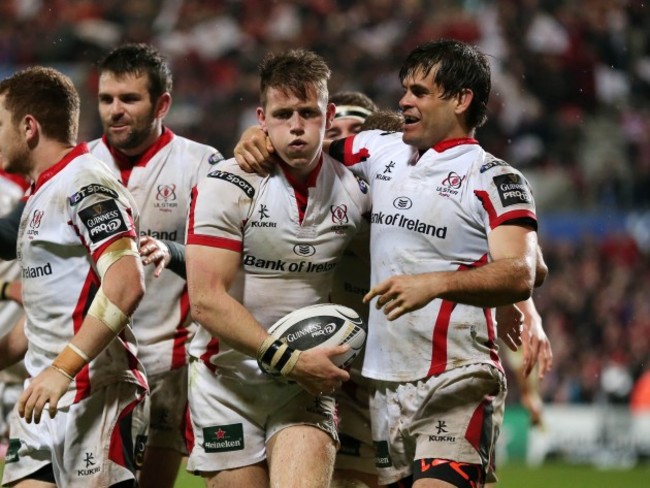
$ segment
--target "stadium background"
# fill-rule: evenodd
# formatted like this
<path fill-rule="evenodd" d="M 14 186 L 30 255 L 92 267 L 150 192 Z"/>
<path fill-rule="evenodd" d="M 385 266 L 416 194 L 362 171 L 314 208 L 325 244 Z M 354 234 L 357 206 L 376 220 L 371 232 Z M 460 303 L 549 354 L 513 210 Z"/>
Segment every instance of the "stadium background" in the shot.
<path fill-rule="evenodd" d="M 622 468 L 646 464 L 650 451 L 650 394 L 647 380 L 650 375 L 650 152 L 650 3 L 642 0 L 294 0 L 1 0 L 0 5 L 0 74 L 1 78 L 28 64 L 54 65 L 72 77 L 82 95 L 82 140 L 102 134 L 96 111 L 97 59 L 122 41 L 152 42 L 169 58 L 174 74 L 174 104 L 166 125 L 179 134 L 216 146 L 228 157 L 242 128 L 253 123 L 257 97 L 257 64 L 266 51 L 298 46 L 310 48 L 325 56 L 334 73 L 329 89 L 362 90 L 385 108 L 394 108 L 401 92 L 396 73 L 406 53 L 422 41 L 438 37 L 454 37 L 481 46 L 493 63 L 493 84 L 489 123 L 478 131 L 478 139 L 491 152 L 523 170 L 534 188 L 540 216 L 542 245 L 550 270 L 548 281 L 534 296 L 555 351 L 554 369 L 539 385 L 547 408 L 544 432 L 528 432 L 526 415 L 518 406 L 518 394 L 512 381 L 502 458 L 535 464 L 559 456 L 564 462 Z"/>

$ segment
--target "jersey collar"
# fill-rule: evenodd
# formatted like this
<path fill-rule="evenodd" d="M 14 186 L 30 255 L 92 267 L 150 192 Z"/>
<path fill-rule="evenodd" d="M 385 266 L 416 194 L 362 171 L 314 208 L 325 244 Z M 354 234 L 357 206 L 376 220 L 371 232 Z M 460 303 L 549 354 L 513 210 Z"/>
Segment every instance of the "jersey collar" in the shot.
<path fill-rule="evenodd" d="M 1 168 L 0 169 L 0 177 L 1 177 L 12 182 L 18 186 L 24 191 L 30 186 L 29 181 L 21 175 L 10 173 L 8 173 Z"/>
<path fill-rule="evenodd" d="M 48 181 L 61 171 L 73 160 L 83 154 L 90 152 L 86 143 L 82 142 L 76 146 L 59 161 L 42 173 L 38 178 L 32 188 L 31 194 L 33 194 Z"/>
<path fill-rule="evenodd" d="M 318 163 L 310 173 L 305 183 L 300 182 L 290 174 L 285 163 L 281 163 L 280 166 L 285 176 L 293 188 L 298 192 L 307 193 L 307 189 L 316 185 L 316 181 L 322 166 L 323 158 L 321 153 Z"/>
<path fill-rule="evenodd" d="M 117 149 L 109 145 L 108 141 L 105 135 L 102 136 L 102 140 L 110 152 L 120 170 L 129 170 L 136 166 L 144 166 L 152 159 L 154 155 L 169 143 L 174 137 L 174 133 L 169 129 L 163 126 L 163 132 L 153 145 L 148 148 L 145 152 L 140 155 L 132 157 L 126 156 Z"/>
<path fill-rule="evenodd" d="M 443 152 L 449 149 L 460 145 L 469 144 L 478 144 L 478 141 L 476 139 L 469 137 L 462 138 L 454 138 L 441 141 L 436 144 L 432 147 L 436 152 Z"/>

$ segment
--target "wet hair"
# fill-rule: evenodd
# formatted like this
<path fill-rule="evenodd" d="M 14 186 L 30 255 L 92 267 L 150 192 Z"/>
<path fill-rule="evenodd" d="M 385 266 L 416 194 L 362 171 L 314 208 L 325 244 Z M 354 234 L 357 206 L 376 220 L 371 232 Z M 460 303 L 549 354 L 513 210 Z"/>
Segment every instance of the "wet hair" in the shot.
<path fill-rule="evenodd" d="M 330 77 L 331 71 L 322 57 L 311 51 L 303 49 L 292 49 L 278 54 L 270 53 L 265 56 L 259 65 L 260 83 L 260 99 L 262 106 L 266 106 L 268 89 L 272 88 L 280 90 L 287 94 L 293 95 L 302 100 L 306 100 L 311 88 L 315 88 L 319 99 L 327 104 L 328 98 L 328 88 L 327 84 Z"/>
<path fill-rule="evenodd" d="M 80 109 L 80 98 L 70 78 L 55 69 L 41 66 L 33 66 L 17 72 L 0 82 L 0 94 L 5 96 L 4 106 L 11 114 L 11 119 L 14 124 L 18 124 L 26 115 L 31 115 L 38 121 L 44 136 L 65 144 L 76 144 L 78 133 Z"/>
<path fill-rule="evenodd" d="M 161 95 L 167 92 L 171 93 L 173 86 L 173 77 L 169 66 L 166 60 L 153 46 L 143 43 L 129 43 L 117 47 L 102 59 L 98 64 L 100 72 L 109 72 L 119 76 L 130 75 L 139 76 L 146 74 L 149 81 L 148 91 L 152 102 L 156 101 Z"/>
<path fill-rule="evenodd" d="M 388 132 L 401 132 L 403 129 L 404 118 L 400 112 L 389 110 L 379 110 L 369 115 L 362 124 L 359 131 L 376 129 Z"/>
<path fill-rule="evenodd" d="M 443 89 L 442 98 L 447 99 L 457 96 L 467 89 L 473 91 L 473 99 L 465 114 L 465 121 L 471 130 L 481 126 L 487 121 L 487 105 L 491 88 L 490 68 L 488 58 L 477 49 L 467 44 L 456 40 L 443 39 L 428 42 L 417 47 L 408 55 L 399 72 L 399 79 L 403 82 L 405 78 L 419 74 L 426 76 L 434 70 L 434 83 Z"/>

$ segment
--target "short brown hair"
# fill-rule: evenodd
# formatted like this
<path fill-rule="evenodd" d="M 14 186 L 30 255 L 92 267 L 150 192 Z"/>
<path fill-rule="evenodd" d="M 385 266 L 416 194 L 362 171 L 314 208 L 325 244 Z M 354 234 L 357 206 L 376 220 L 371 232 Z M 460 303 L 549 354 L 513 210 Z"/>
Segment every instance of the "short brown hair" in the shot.
<path fill-rule="evenodd" d="M 303 101 L 307 98 L 309 88 L 314 86 L 320 99 L 327 104 L 328 97 L 328 88 L 327 84 L 330 77 L 331 71 L 322 57 L 309 50 L 299 49 L 293 49 L 277 54 L 271 53 L 266 55 L 259 66 L 260 80 L 260 99 L 263 107 L 266 103 L 266 97 L 269 87 L 281 90 L 285 93 L 294 95 Z"/>
<path fill-rule="evenodd" d="M 55 69 L 41 66 L 27 68 L 16 73 L 0 82 L 0 95 L 5 95 L 5 108 L 12 114 L 12 122 L 17 124 L 27 115 L 31 115 L 38 121 L 45 136 L 65 144 L 76 144 L 79 124 L 80 104 L 79 96 L 70 78 Z"/>

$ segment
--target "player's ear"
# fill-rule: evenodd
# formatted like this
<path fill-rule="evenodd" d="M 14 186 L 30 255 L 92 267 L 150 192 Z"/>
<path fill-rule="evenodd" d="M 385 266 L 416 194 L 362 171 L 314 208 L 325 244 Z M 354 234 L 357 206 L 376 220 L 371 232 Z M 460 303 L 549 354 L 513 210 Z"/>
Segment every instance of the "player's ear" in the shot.
<path fill-rule="evenodd" d="M 461 114 L 467 111 L 473 99 L 473 91 L 470 89 L 462 89 L 460 93 L 456 97 L 456 103 L 455 114 Z"/>
<path fill-rule="evenodd" d="M 20 132 L 24 137 L 26 142 L 29 144 L 33 141 L 37 141 L 40 129 L 40 126 L 37 120 L 31 115 L 27 114 L 22 120 L 19 125 Z"/>
<path fill-rule="evenodd" d="M 258 107 L 256 111 L 256 113 L 257 119 L 262 129 L 262 130 L 266 131 L 267 129 L 266 122 L 266 118 L 264 109 L 262 107 Z"/>
<path fill-rule="evenodd" d="M 328 129 L 330 128 L 335 115 L 336 107 L 334 103 L 329 103 L 327 104 L 326 113 L 326 124 L 325 128 Z"/>
<path fill-rule="evenodd" d="M 155 113 L 157 118 L 162 119 L 166 116 L 169 111 L 171 107 L 172 101 L 172 97 L 169 92 L 165 92 L 160 96 L 156 102 Z"/>

